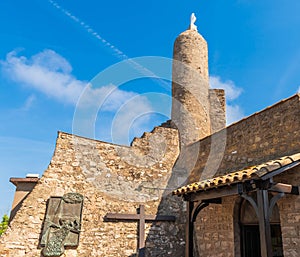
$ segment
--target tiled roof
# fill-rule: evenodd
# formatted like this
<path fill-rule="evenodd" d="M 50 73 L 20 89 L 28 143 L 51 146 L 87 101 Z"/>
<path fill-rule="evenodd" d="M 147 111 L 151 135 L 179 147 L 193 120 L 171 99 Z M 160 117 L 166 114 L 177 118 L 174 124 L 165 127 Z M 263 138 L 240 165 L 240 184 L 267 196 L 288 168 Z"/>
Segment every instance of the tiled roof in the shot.
<path fill-rule="evenodd" d="M 257 178 L 258 179 L 270 172 L 277 170 L 283 167 L 291 164 L 300 160 L 300 153 L 299 153 L 288 156 L 285 156 L 278 159 L 269 161 L 265 163 L 234 172 L 221 176 L 193 183 L 173 191 L 173 194 L 179 196 L 194 192 L 202 191 L 227 185 L 230 185 L 248 180 Z"/>

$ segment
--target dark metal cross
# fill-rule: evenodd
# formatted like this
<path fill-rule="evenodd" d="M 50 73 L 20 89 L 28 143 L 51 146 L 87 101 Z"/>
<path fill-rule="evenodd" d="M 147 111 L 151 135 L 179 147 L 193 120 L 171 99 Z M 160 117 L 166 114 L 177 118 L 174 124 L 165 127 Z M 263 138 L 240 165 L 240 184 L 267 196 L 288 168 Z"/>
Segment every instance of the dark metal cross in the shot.
<path fill-rule="evenodd" d="M 137 214 L 130 214 L 108 213 L 104 218 L 105 221 L 138 221 L 139 223 L 138 229 L 139 231 L 138 246 L 139 250 L 138 251 L 138 257 L 144 257 L 145 255 L 145 223 L 147 222 L 160 221 L 175 221 L 175 216 L 157 215 L 146 215 L 145 212 L 145 206 L 143 205 L 139 205 L 139 208 Z"/>

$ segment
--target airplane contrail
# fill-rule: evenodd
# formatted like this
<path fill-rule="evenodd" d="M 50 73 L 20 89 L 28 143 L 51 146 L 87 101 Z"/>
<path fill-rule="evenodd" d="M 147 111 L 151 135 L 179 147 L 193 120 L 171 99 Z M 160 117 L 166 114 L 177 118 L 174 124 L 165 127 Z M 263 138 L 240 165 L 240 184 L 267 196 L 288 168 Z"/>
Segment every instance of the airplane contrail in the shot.
<path fill-rule="evenodd" d="M 113 50 L 115 55 L 119 58 L 123 60 L 129 59 L 129 57 L 116 47 L 102 37 L 88 24 L 83 21 L 69 11 L 65 9 L 53 0 L 49 0 L 49 4 L 50 2 L 52 5 L 71 19 L 77 23 L 91 35 L 102 42 L 105 46 Z"/>
<path fill-rule="evenodd" d="M 148 76 L 157 78 L 159 81 L 158 83 L 162 85 L 164 87 L 168 89 L 170 86 L 167 82 L 160 78 L 154 73 L 150 70 L 144 67 L 140 64 L 135 61 L 132 60 L 125 54 L 122 51 L 112 44 L 99 35 L 91 26 L 80 19 L 69 11 L 65 9 L 60 5 L 53 0 L 48 0 L 50 4 L 63 13 L 72 20 L 77 23 L 91 35 L 113 51 L 116 57 L 129 63 L 130 65 L 143 74 Z"/>

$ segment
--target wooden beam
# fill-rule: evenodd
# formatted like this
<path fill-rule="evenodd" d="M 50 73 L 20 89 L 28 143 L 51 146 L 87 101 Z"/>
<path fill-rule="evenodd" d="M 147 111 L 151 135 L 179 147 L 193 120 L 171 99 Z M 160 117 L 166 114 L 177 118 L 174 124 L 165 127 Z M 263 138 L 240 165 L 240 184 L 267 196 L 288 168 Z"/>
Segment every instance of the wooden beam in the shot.
<path fill-rule="evenodd" d="M 270 191 L 278 192 L 282 193 L 291 194 L 299 195 L 299 187 L 297 186 L 293 186 L 289 184 L 279 183 L 275 183 L 277 184 L 272 185 L 270 189 Z"/>
<path fill-rule="evenodd" d="M 219 198 L 225 197 L 227 196 L 238 195 L 242 193 L 241 188 L 242 183 L 238 183 L 239 184 L 235 184 L 228 186 L 223 186 L 219 188 L 215 188 L 209 189 L 205 191 L 201 191 L 190 193 L 184 195 L 184 200 L 187 201 L 202 201 Z M 287 184 L 281 183 L 277 183 L 273 185 L 272 185 L 269 191 L 279 192 L 298 195 L 300 191 L 298 186 L 294 186 Z M 251 191 L 256 189 L 249 190 L 248 188 L 247 192 Z M 244 182 L 243 182 L 244 185 L 246 183 Z"/>
<path fill-rule="evenodd" d="M 271 234 L 269 208 L 268 190 L 263 190 L 259 189 L 257 192 L 257 201 L 259 225 L 260 236 L 261 252 L 261 257 L 273 257 L 272 249 Z"/>
<path fill-rule="evenodd" d="M 215 204 L 220 204 L 222 203 L 222 199 L 220 198 L 215 198 L 217 199 L 205 200 L 207 201 L 202 201 L 193 209 L 192 214 L 192 220 L 190 221 L 195 222 L 197 217 L 200 212 L 210 204 L 212 203 Z"/>
<path fill-rule="evenodd" d="M 125 214 L 113 213 L 109 213 L 105 215 L 104 220 L 107 221 L 114 221 L 127 220 L 134 221 L 139 220 L 140 216 L 139 214 Z"/>
<path fill-rule="evenodd" d="M 186 230 L 186 234 L 185 257 L 193 257 L 193 249 L 194 245 L 193 244 L 194 242 L 193 237 L 194 229 L 194 225 L 192 220 L 192 216 L 194 207 L 194 202 L 187 202 L 187 211 Z"/>
<path fill-rule="evenodd" d="M 240 192 L 239 184 L 235 184 L 230 186 L 225 186 L 218 188 L 213 188 L 206 191 L 202 191 L 191 193 L 185 196 L 185 200 L 194 202 L 197 201 L 203 201 L 212 199 L 221 198 L 227 196 L 237 195 L 241 193 Z"/>
<path fill-rule="evenodd" d="M 139 224 L 139 249 L 138 256 L 141 257 L 145 257 L 145 209 L 144 205 L 140 205 L 139 210 L 139 217 L 140 215 Z"/>
<path fill-rule="evenodd" d="M 113 213 L 109 213 L 105 215 L 104 220 L 107 221 L 118 221 L 122 220 L 135 221 L 140 219 L 140 214 L 125 214 Z M 147 222 L 154 221 L 175 221 L 176 219 L 176 217 L 174 216 L 160 215 L 145 215 L 145 219 Z"/>

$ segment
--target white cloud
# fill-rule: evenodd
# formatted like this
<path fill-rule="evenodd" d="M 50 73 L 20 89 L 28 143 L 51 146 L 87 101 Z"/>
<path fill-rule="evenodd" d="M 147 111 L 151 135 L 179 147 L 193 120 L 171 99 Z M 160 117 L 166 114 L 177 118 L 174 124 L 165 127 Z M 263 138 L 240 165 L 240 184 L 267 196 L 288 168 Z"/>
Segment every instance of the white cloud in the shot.
<path fill-rule="evenodd" d="M 83 81 L 78 80 L 71 74 L 72 68 L 67 60 L 52 50 L 45 50 L 37 54 L 28 59 L 26 56 L 17 56 L 17 52 L 13 51 L 7 54 L 5 61 L 1 61 L 2 68 L 9 78 L 18 83 L 25 85 L 41 92 L 54 99 L 67 103 L 75 104 L 87 83 Z"/>
<path fill-rule="evenodd" d="M 232 102 L 239 97 L 242 92 L 242 89 L 236 86 L 234 82 L 230 80 L 224 81 L 223 82 L 219 76 L 210 76 L 210 84 L 211 88 L 216 88 L 223 89 L 225 90 L 226 102 L 226 121 L 228 125 L 239 120 L 244 117 L 244 114 L 242 108 L 236 104 Z"/>
<path fill-rule="evenodd" d="M 93 89 L 90 84 L 85 90 L 80 99 L 77 106 L 73 121 L 73 132 L 88 137 L 94 137 L 95 127 L 98 135 L 105 140 L 108 141 L 119 144 L 129 144 L 132 136 L 139 136 L 144 132 L 149 130 L 149 126 L 151 126 L 150 130 L 154 127 L 149 124 L 149 117 L 143 117 L 144 114 L 151 113 L 153 109 L 152 104 L 147 97 L 137 94 L 138 93 L 124 91 L 113 85 L 109 85 L 104 87 Z"/>
<path fill-rule="evenodd" d="M 1 67 L 7 76 L 12 80 L 29 88 L 40 92 L 55 100 L 60 102 L 74 105 L 78 109 L 84 110 L 85 117 L 89 123 L 85 125 L 81 131 L 83 134 L 86 126 L 90 126 L 94 124 L 95 117 L 91 114 L 97 115 L 98 111 L 114 113 L 115 117 L 118 117 L 117 122 L 118 126 L 114 128 L 113 132 L 115 137 L 121 140 L 123 136 L 128 140 L 128 126 L 132 125 L 134 130 L 140 131 L 145 126 L 140 122 L 133 122 L 142 113 L 147 113 L 153 111 L 149 100 L 145 97 L 139 96 L 137 93 L 121 90 L 113 84 L 107 85 L 93 85 L 85 81 L 78 80 L 72 73 L 72 66 L 66 59 L 54 51 L 48 49 L 28 58 L 24 56 L 19 56 L 16 50 L 8 53 L 5 60 L 0 62 Z M 32 94 L 26 101 L 21 110 L 28 110 L 34 102 L 35 98 Z M 90 114 L 92 119 L 87 118 Z M 146 123 L 148 119 L 143 119 Z M 123 132 L 122 129 L 126 128 Z"/>
<path fill-rule="evenodd" d="M 49 70 L 50 71 L 55 71 L 59 72 L 61 71 L 63 73 L 68 74 L 72 72 L 72 68 L 69 62 L 63 57 L 52 50 L 47 49 L 33 56 L 32 57 L 32 63 L 37 66 L 43 67 Z"/>
<path fill-rule="evenodd" d="M 242 89 L 236 86 L 234 82 L 230 80 L 228 80 L 223 82 L 219 76 L 210 76 L 210 82 L 211 88 L 225 89 L 226 97 L 228 101 L 231 101 L 239 97 L 239 95 L 242 93 Z"/>
<path fill-rule="evenodd" d="M 147 113 L 151 113 L 153 109 L 150 102 L 147 97 L 139 96 L 137 93 L 121 90 L 114 85 L 100 85 L 96 87 L 85 81 L 78 80 L 72 73 L 72 66 L 64 57 L 52 50 L 47 49 L 28 58 L 25 56 L 21 56 L 15 51 L 8 53 L 5 60 L 0 61 L 1 68 L 9 78 L 17 83 L 21 84 L 40 92 L 57 101 L 73 105 L 80 109 L 86 109 L 85 113 L 92 112 L 98 113 L 98 111 L 115 113 L 115 124 L 113 129 L 114 138 L 122 138 L 124 135 L 128 140 L 129 126 L 132 126 L 131 131 L 141 131 L 145 126 L 143 122 L 147 123 L 149 119 Z M 238 98 L 243 90 L 235 85 L 233 81 L 222 81 L 220 77 L 216 76 L 210 76 L 210 83 L 212 88 L 220 88 L 225 89 L 227 101 L 227 124 L 239 120 L 244 116 L 241 108 L 232 101 Z M 24 110 L 29 110 L 36 97 L 30 96 L 26 101 L 24 105 Z M 142 114 L 144 117 L 137 120 Z M 122 124 L 126 124 L 125 128 Z"/>
<path fill-rule="evenodd" d="M 108 85 L 100 85 L 97 89 L 87 82 L 76 79 L 76 77 L 72 75 L 72 66 L 66 59 L 52 50 L 47 49 L 29 58 L 22 56 L 18 56 L 16 51 L 13 51 L 7 54 L 6 60 L 0 62 L 2 68 L 11 80 L 36 90 L 58 101 L 75 105 L 83 92 L 84 99 L 80 99 L 80 107 L 98 106 L 103 111 L 116 111 L 127 101 L 137 95 L 136 93 L 122 90 L 112 84 Z M 28 99 L 28 104 L 35 99 Z"/>
<path fill-rule="evenodd" d="M 243 112 L 243 111 L 240 106 L 236 105 L 231 105 L 227 104 L 226 109 L 226 116 L 227 124 L 231 124 L 235 122 L 240 120 L 241 119 L 245 116 Z"/>
<path fill-rule="evenodd" d="M 116 86 L 112 84 L 104 86 L 98 88 L 93 87 L 89 83 L 84 92 L 81 96 L 78 107 L 83 108 L 97 107 L 101 111 L 110 111 L 110 112 L 119 110 L 119 109 L 125 102 L 139 94 L 133 92 L 121 90 Z"/>

